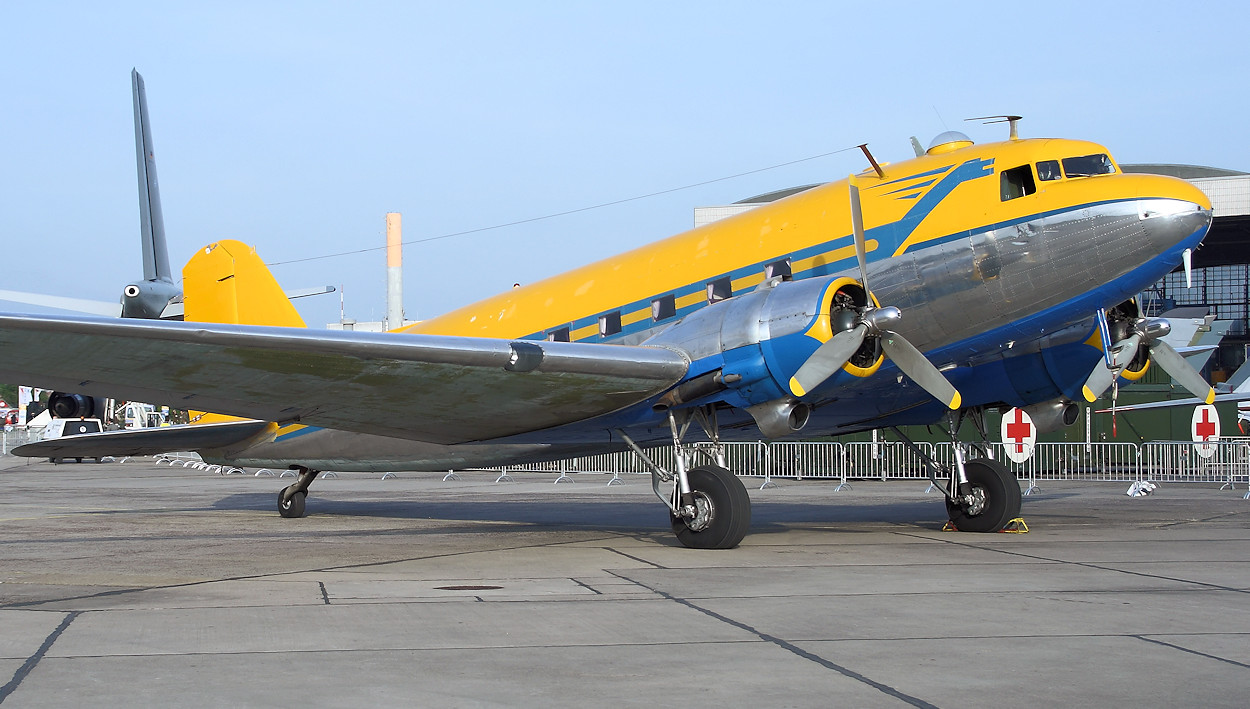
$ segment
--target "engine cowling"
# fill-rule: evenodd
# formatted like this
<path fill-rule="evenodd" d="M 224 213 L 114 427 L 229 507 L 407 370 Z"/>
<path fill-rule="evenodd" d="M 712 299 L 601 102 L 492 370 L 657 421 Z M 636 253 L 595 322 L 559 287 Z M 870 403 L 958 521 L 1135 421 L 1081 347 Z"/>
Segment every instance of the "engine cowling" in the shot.
<path fill-rule="evenodd" d="M 696 360 L 720 361 L 719 374 L 692 378 L 689 386 L 679 385 L 680 393 L 662 400 L 663 407 L 721 400 L 752 413 L 765 436 L 777 437 L 798 431 L 806 424 L 810 410 L 805 397 L 795 396 L 790 387 L 791 378 L 821 344 L 838 332 L 855 327 L 858 310 L 867 303 L 868 295 L 856 280 L 842 275 L 787 282 L 779 278 L 767 281 L 754 291 L 698 310 L 643 344 L 677 347 Z M 883 357 L 880 342 L 876 336 L 868 337 L 841 370 L 857 376 L 870 376 L 880 367 Z M 716 386 L 695 386 L 696 381 L 709 384 Z M 697 398 L 686 395 L 697 392 Z"/>
<path fill-rule="evenodd" d="M 49 397 L 47 407 L 50 414 L 53 418 L 105 418 L 107 405 L 106 399 L 99 397 L 91 397 L 86 395 L 54 392 Z"/>

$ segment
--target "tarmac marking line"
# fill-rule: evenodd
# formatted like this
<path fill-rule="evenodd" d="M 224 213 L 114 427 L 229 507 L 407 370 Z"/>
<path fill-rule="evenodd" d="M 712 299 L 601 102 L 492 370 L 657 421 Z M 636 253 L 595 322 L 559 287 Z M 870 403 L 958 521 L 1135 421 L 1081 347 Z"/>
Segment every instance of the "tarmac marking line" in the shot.
<path fill-rule="evenodd" d="M 641 558 L 621 551 L 612 547 L 602 547 L 607 551 L 612 552 L 625 557 L 631 560 L 662 570 L 670 570 L 668 568 L 656 563 Z"/>
<path fill-rule="evenodd" d="M 1250 669 L 1250 664 L 1239 662 L 1226 658 L 1198 651 L 1188 648 L 1141 635 L 1131 635 L 1130 637 L 1195 655 L 1219 661 L 1243 668 Z"/>
<path fill-rule="evenodd" d="M 867 685 L 912 706 L 927 709 L 938 709 L 936 706 L 898 690 L 797 646 L 781 638 L 764 633 L 747 624 L 698 605 L 686 599 L 678 597 L 629 578 L 615 572 L 608 572 L 641 586 L 666 599 L 677 603 L 712 618 L 747 632 L 768 643 L 772 644 L 797 656 L 839 673 L 846 677 Z"/>
<path fill-rule="evenodd" d="M 1057 559 L 1015 551 L 978 545 L 971 543 L 942 539 L 943 542 L 967 548 L 1000 553 L 1021 558 L 1082 567 L 1097 570 L 1114 572 L 1146 578 L 1194 585 L 1209 589 L 1240 593 L 1250 593 L 1250 590 L 1206 582 L 1116 568 L 1088 562 L 1072 561 Z M 1169 563 L 1167 562 L 1133 562 L 1137 563 Z M 915 536 L 910 534 L 899 532 L 906 536 Z"/>
<path fill-rule="evenodd" d="M 11 680 L 0 688 L 0 705 L 12 694 L 46 654 L 55 642 L 74 620 L 80 615 L 82 611 L 72 611 L 66 615 L 58 626 L 44 641 L 34 654 L 30 656 L 16 672 Z"/>

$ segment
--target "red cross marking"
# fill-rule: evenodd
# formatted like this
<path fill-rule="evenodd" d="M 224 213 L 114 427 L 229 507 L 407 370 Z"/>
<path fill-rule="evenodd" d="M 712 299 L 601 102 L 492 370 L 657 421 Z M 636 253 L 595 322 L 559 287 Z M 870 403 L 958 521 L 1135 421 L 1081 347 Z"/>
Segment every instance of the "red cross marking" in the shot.
<path fill-rule="evenodd" d="M 1007 437 L 1016 443 L 1016 453 L 1023 453 L 1024 449 L 1023 442 L 1032 434 L 1032 425 L 1028 422 L 1024 420 L 1024 414 L 1022 410 L 1017 408 L 1016 411 L 1015 421 L 1008 423 L 1007 429 Z"/>
<path fill-rule="evenodd" d="M 1202 411 L 1202 420 L 1195 423 L 1195 432 L 1204 442 L 1216 434 L 1216 424 L 1209 419 L 1211 409 L 1205 408 Z"/>

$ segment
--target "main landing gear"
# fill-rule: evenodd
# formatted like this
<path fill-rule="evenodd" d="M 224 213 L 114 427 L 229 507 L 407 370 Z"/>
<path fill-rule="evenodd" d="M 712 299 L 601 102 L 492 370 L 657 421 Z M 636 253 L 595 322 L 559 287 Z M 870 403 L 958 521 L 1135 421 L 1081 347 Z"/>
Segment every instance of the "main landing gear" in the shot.
<path fill-rule="evenodd" d="M 297 471 L 298 477 L 296 482 L 280 491 L 278 498 L 278 510 L 283 518 L 298 518 L 304 516 L 307 493 L 309 487 L 320 471 L 313 470 L 300 466 L 291 466 L 291 469 Z"/>
<path fill-rule="evenodd" d="M 750 499 L 745 487 L 737 476 L 726 467 L 724 449 L 719 442 L 715 408 L 709 406 L 668 413 L 675 454 L 675 471 L 669 471 L 658 465 L 623 431 L 616 431 L 651 470 L 654 493 L 669 507 L 671 526 L 678 540 L 686 547 L 702 549 L 729 549 L 737 546 L 749 531 L 751 512 Z M 681 441 L 693 419 L 698 422 L 712 441 L 704 444 L 686 444 Z M 698 458 L 704 459 L 705 463 L 694 468 L 690 465 Z"/>
<path fill-rule="evenodd" d="M 983 408 L 961 410 L 957 417 L 952 413 L 948 430 L 953 444 L 954 454 L 953 464 L 943 465 L 934 460 L 896 428 L 891 428 L 924 462 L 932 484 L 944 493 L 949 521 L 956 530 L 967 532 L 997 532 L 1005 528 L 1010 521 L 1019 517 L 1021 505 L 1021 493 L 1017 479 L 1003 464 L 989 457 L 989 445 L 984 445 L 981 457 L 968 458 L 969 446 L 958 441 L 958 431 L 965 417 L 970 415 L 984 442 L 986 440 Z"/>

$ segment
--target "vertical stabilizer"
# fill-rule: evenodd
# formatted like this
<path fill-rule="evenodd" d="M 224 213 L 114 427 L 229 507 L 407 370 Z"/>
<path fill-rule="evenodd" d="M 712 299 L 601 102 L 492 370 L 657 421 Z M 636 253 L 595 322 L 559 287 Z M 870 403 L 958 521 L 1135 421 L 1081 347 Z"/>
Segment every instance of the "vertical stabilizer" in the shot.
<path fill-rule="evenodd" d="M 304 322 L 253 247 L 235 240 L 221 240 L 198 250 L 183 269 L 185 321 L 290 327 L 306 327 Z"/>
<path fill-rule="evenodd" d="M 132 70 L 132 79 L 137 167 L 142 238 L 144 280 L 173 282 L 172 273 L 169 263 L 149 119 L 143 78 L 136 70 Z"/>
<path fill-rule="evenodd" d="M 306 327 L 304 322 L 272 275 L 251 246 L 235 240 L 222 240 L 199 249 L 183 269 L 185 321 L 289 327 Z M 190 422 L 200 424 L 242 420 L 236 417 L 191 410 Z"/>
<path fill-rule="evenodd" d="M 176 313 L 167 312 L 167 308 L 181 293 L 174 281 L 170 266 L 157 180 L 153 146 L 143 79 L 137 71 L 132 69 L 132 95 L 133 99 L 143 270 L 143 280 L 128 284 L 123 291 L 121 317 L 143 318 L 177 317 Z"/>

